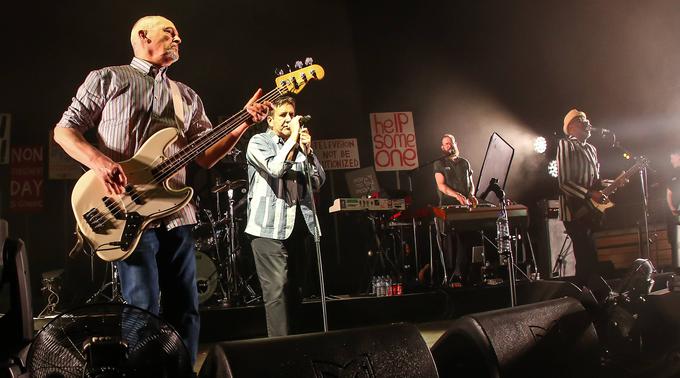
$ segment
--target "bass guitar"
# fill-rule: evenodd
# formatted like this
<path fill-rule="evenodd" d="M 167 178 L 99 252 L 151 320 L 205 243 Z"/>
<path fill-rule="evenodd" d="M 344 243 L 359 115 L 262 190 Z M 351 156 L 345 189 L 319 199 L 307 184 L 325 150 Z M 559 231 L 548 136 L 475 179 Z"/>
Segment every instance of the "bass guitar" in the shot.
<path fill-rule="evenodd" d="M 98 256 L 105 261 L 116 261 L 125 259 L 134 251 L 145 228 L 155 220 L 177 212 L 189 202 L 193 195 L 193 189 L 186 186 L 182 188 L 170 188 L 169 178 L 200 154 L 235 129 L 250 117 L 246 110 L 242 110 L 202 135 L 172 156 L 167 156 L 165 150 L 180 136 L 177 128 L 162 129 L 150 137 L 135 154 L 131 159 L 119 163 L 127 176 L 128 182 L 124 193 L 118 196 L 109 195 L 103 183 L 92 170 L 85 173 L 77 182 L 72 193 L 71 203 L 76 220 L 79 243 L 84 239 Z M 261 97 L 257 102 L 271 101 L 290 93 L 297 94 L 311 81 L 324 79 L 324 69 L 318 65 L 311 65 L 275 78 L 276 88 Z"/>
<path fill-rule="evenodd" d="M 640 170 L 648 167 L 649 163 L 648 159 L 643 156 L 637 158 L 637 162 L 627 170 L 619 175 L 619 176 L 601 190 L 605 200 L 602 202 L 598 202 L 588 197 L 588 206 L 584 206 L 575 214 L 577 219 L 590 213 L 598 218 L 607 210 L 615 206 L 615 203 L 610 200 L 609 196 L 615 192 L 619 188 L 624 186 L 629 182 L 629 178 Z"/>

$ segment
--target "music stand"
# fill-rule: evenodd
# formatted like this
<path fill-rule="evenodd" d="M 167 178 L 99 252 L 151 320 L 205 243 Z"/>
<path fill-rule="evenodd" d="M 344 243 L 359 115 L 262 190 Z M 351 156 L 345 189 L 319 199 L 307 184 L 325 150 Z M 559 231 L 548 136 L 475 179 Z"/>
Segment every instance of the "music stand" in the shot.
<path fill-rule="evenodd" d="M 477 193 L 482 193 L 477 198 L 498 205 L 500 201 L 495 193 L 490 189 L 491 179 L 495 178 L 499 187 L 504 191 L 511 163 L 514 156 L 514 148 L 498 134 L 495 131 L 490 138 L 483 163 L 480 172 L 477 183 Z"/>

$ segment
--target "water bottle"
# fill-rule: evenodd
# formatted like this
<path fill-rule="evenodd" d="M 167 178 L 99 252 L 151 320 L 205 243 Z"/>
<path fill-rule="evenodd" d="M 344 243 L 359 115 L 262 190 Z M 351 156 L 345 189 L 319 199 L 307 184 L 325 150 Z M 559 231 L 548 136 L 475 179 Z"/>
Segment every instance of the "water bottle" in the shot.
<path fill-rule="evenodd" d="M 395 293 L 393 293 L 392 284 L 392 280 L 391 276 L 387 276 L 386 283 L 386 290 L 387 288 L 386 296 L 391 296 Z"/>
<path fill-rule="evenodd" d="M 376 292 L 376 288 L 377 280 L 376 276 L 372 276 L 369 286 L 369 295 L 377 295 Z"/>

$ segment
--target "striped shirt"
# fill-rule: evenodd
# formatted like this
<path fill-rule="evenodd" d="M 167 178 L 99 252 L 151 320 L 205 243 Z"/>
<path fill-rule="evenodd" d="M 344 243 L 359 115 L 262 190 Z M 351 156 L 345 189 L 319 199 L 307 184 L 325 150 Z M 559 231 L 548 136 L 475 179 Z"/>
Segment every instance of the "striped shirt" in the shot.
<path fill-rule="evenodd" d="M 564 221 L 571 221 L 575 219 L 575 212 L 587 205 L 587 194 L 589 190 L 596 186 L 599 181 L 599 166 L 596 149 L 593 145 L 586 142 L 582 143 L 572 135 L 559 141 L 557 156 L 558 174 L 558 180 L 560 192 L 559 198 L 560 202 L 560 219 Z"/>
<path fill-rule="evenodd" d="M 304 172 L 305 156 L 302 152 L 298 151 L 294 161 L 285 160 L 288 154 L 295 144 L 295 140 L 289 139 L 285 141 L 270 129 L 268 131 L 253 136 L 249 142 L 246 155 L 250 188 L 248 196 L 248 219 L 245 232 L 253 236 L 284 240 L 290 236 L 294 228 L 296 211 L 299 205 L 310 233 L 314 235 L 315 220 L 312 208 L 313 195 L 307 191 L 302 191 L 300 200 L 293 203 L 287 201 L 286 180 L 298 177 L 298 172 Z M 310 158 L 312 173 L 312 188 L 317 191 L 325 181 L 325 173 L 317 158 L 311 153 Z"/>
<path fill-rule="evenodd" d="M 73 128 L 83 133 L 95 127 L 99 150 L 114 161 L 123 161 L 131 158 L 148 138 L 159 130 L 170 127 L 177 127 L 167 71 L 167 67 L 158 68 L 148 62 L 134 57 L 130 65 L 107 67 L 90 72 L 56 127 Z M 205 113 L 201 99 L 192 89 L 182 83 L 177 82 L 183 102 L 184 112 L 184 134 L 168 147 L 166 154 L 172 155 L 212 126 Z M 160 220 L 168 229 L 197 222 L 195 206 L 191 203 L 179 211 Z M 173 188 L 184 187 L 187 170 L 183 168 L 168 180 Z"/>

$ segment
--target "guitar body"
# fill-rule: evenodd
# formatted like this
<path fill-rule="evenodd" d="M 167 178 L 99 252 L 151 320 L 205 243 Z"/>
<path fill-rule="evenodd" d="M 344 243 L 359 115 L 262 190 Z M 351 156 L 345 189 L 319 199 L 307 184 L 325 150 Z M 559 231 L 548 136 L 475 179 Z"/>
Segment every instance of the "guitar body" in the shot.
<path fill-rule="evenodd" d="M 590 199 L 592 207 L 601 213 L 603 213 L 610 208 L 615 206 L 615 205 L 612 201 L 608 200 L 604 203 L 599 203 L 595 201 L 592 199 Z"/>
<path fill-rule="evenodd" d="M 133 252 L 138 243 L 144 229 L 155 220 L 177 212 L 189 202 L 194 191 L 189 187 L 175 189 L 168 187 L 168 178 L 156 184 L 151 169 L 167 158 L 163 151 L 178 138 L 178 131 L 174 128 L 168 128 L 159 131 L 149 138 L 132 158 L 120 163 L 128 179 L 127 191 L 120 195 L 109 195 L 103 183 L 92 170 L 85 173 L 77 182 L 73 190 L 71 201 L 79 232 L 101 259 L 108 261 L 116 261 L 125 259 Z"/>

